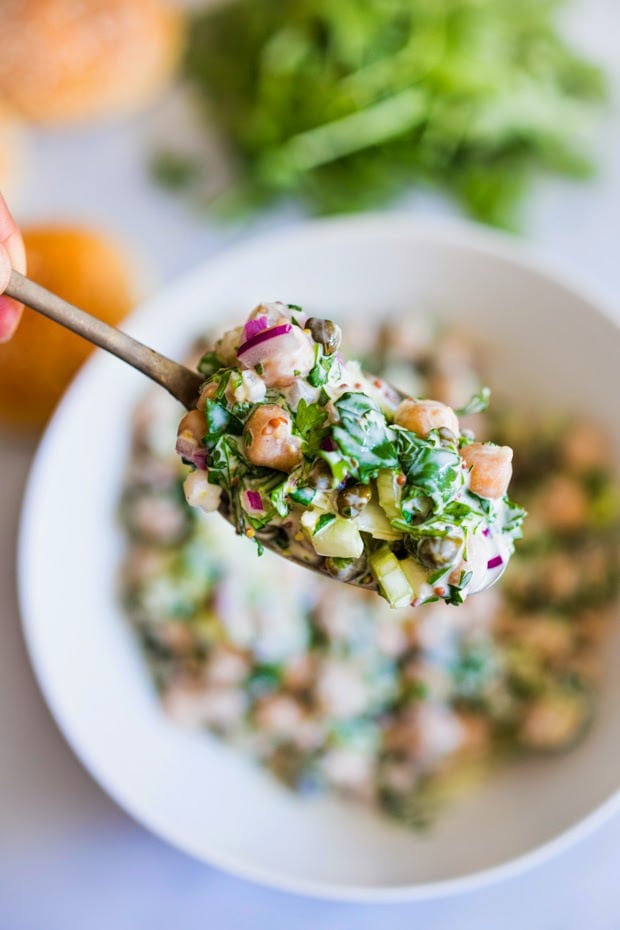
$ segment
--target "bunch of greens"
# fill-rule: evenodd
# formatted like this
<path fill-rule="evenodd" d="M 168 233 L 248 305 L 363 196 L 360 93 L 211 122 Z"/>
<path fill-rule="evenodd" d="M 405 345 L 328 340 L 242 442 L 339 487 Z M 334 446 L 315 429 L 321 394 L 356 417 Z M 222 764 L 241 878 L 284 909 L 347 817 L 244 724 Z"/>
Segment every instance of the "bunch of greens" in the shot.
<path fill-rule="evenodd" d="M 220 128 L 238 157 L 240 183 L 237 191 L 244 203 L 259 205 L 282 195 L 297 195 L 318 213 L 362 209 L 383 203 L 413 182 L 453 193 L 473 216 L 496 224 L 514 226 L 518 202 L 533 175 L 543 169 L 583 177 L 591 168 L 583 149 L 591 103 L 605 96 L 601 72 L 570 49 L 559 33 L 555 14 L 562 0 L 287 0 L 231 0 L 192 19 L 185 73 L 198 90 L 209 115 Z M 169 152 L 160 162 L 161 174 L 169 175 L 175 159 Z"/>

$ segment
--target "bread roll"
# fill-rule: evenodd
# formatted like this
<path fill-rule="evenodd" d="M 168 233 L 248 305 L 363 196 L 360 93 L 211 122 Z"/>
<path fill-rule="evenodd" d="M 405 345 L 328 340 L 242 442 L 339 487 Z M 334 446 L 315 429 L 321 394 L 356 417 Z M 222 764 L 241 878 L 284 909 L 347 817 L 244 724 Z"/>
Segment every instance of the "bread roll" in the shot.
<path fill-rule="evenodd" d="M 165 0 L 0 0 L 0 95 L 24 117 L 42 123 L 63 123 L 111 116 L 134 110 L 152 98 L 168 80 L 178 62 L 182 48 L 183 20 L 180 12 Z"/>

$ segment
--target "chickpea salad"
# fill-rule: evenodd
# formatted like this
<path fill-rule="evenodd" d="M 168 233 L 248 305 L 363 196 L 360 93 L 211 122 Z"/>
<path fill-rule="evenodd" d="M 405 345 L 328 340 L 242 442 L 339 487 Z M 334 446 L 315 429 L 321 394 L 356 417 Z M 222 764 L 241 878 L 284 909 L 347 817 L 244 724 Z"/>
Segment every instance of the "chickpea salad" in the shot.
<path fill-rule="evenodd" d="M 206 729 L 258 762 L 290 789 L 303 794 L 332 792 L 381 811 L 416 829 L 431 824 L 444 807 L 503 764 L 535 754 L 567 751 L 580 740 L 594 716 L 606 636 L 617 609 L 620 573 L 618 488 L 604 434 L 598 427 L 572 417 L 552 416 L 543 420 L 506 413 L 500 402 L 491 413 L 463 414 L 463 426 L 515 448 L 514 491 L 528 508 L 528 532 L 499 583 L 456 608 L 443 602 L 395 610 L 371 591 L 331 582 L 267 552 L 260 560 L 224 521 L 215 521 L 187 504 L 182 485 L 190 469 L 173 452 L 179 407 L 161 391 L 153 391 L 136 409 L 131 453 L 121 508 L 127 543 L 121 578 L 125 610 L 140 642 L 165 712 L 180 725 Z M 422 315 L 416 328 L 391 321 L 379 329 L 357 326 L 351 350 L 413 396 L 432 396 L 457 409 L 481 389 L 484 362 L 466 334 L 440 333 Z"/>
<path fill-rule="evenodd" d="M 229 331 L 202 356 L 198 366 L 206 381 L 195 409 L 184 416 L 178 428 L 177 453 L 193 468 L 184 485 L 187 502 L 206 511 L 219 509 L 230 518 L 238 533 L 254 539 L 259 547 L 275 545 L 284 556 L 342 580 L 378 590 L 392 607 L 417 606 L 441 599 L 454 606 L 491 585 L 502 574 L 513 551 L 525 512 L 506 496 L 512 472 L 512 448 L 475 440 L 470 430 L 461 431 L 459 416 L 485 409 L 489 393 L 484 389 L 457 412 L 442 401 L 402 397 L 383 377 L 366 375 L 358 362 L 346 361 L 340 351 L 341 331 L 332 321 L 307 316 L 298 306 L 276 302 L 258 305 L 245 324 Z"/>

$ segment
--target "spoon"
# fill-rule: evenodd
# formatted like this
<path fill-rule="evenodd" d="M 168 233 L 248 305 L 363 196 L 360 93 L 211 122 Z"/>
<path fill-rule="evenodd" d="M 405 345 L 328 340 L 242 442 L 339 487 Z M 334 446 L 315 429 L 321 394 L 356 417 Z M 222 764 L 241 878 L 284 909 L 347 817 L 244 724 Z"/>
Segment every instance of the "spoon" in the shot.
<path fill-rule="evenodd" d="M 142 373 L 166 390 L 188 410 L 194 409 L 205 378 L 199 373 L 159 353 L 125 333 L 66 301 L 13 269 L 4 293 L 117 357 Z M 328 577 L 332 577 L 317 564 L 313 564 L 294 554 L 284 556 L 281 549 L 267 534 L 258 533 L 262 545 L 289 561 Z M 377 590 L 376 582 L 369 575 L 361 579 L 355 579 L 345 582 L 371 590 Z M 230 523 L 234 525 L 229 503 L 224 498 L 218 512 Z M 311 560 L 314 554 L 309 552 L 308 556 Z"/>
<path fill-rule="evenodd" d="M 194 409 L 205 379 L 201 374 L 164 356 L 125 333 L 78 308 L 19 273 L 12 270 L 5 294 L 15 299 L 115 356 L 144 374 L 166 390 L 188 410 Z M 333 577 L 324 567 L 324 562 L 310 545 L 291 545 L 285 555 L 268 527 L 255 533 L 262 546 L 291 562 L 328 577 Z M 373 591 L 379 591 L 377 582 L 366 566 L 362 566 L 363 574 L 335 579 L 351 585 Z M 237 529 L 229 497 L 224 494 L 217 512 Z M 397 397 L 404 398 L 401 393 L 393 389 Z"/>
<path fill-rule="evenodd" d="M 78 308 L 19 273 L 13 270 L 4 293 L 114 355 L 141 372 L 165 389 L 188 410 L 195 408 L 200 388 L 205 379 L 198 373 L 172 360 L 141 343 L 127 334 Z"/>

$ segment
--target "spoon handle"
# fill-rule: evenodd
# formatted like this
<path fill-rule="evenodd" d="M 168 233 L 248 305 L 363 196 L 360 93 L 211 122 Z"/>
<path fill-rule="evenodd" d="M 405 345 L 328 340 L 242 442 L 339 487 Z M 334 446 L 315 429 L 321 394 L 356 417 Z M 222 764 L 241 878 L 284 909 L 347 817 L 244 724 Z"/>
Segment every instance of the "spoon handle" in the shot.
<path fill-rule="evenodd" d="M 162 355 L 114 327 L 76 307 L 15 271 L 12 271 L 5 293 L 39 313 L 56 322 L 132 366 L 164 388 L 188 409 L 194 408 L 204 378 L 198 373 Z"/>

